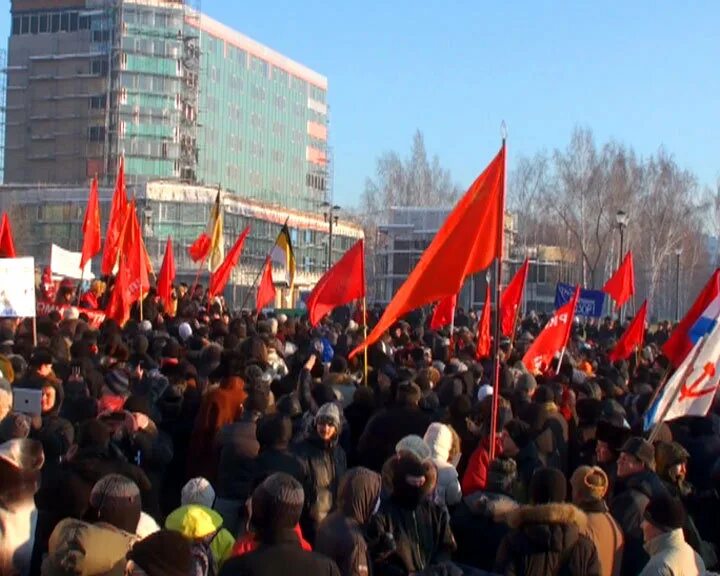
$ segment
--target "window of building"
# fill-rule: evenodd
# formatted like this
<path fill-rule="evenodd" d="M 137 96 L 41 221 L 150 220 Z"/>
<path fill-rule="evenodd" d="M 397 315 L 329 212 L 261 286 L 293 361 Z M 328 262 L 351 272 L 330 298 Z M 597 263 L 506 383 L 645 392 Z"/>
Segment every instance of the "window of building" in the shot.
<path fill-rule="evenodd" d="M 89 108 L 92 109 L 105 109 L 105 103 L 106 99 L 104 95 L 94 96 L 90 97 Z"/>
<path fill-rule="evenodd" d="M 103 59 L 96 59 L 91 62 L 91 74 L 104 76 L 108 74 L 108 70 L 109 68 L 107 60 Z"/>
<path fill-rule="evenodd" d="M 19 35 L 21 32 L 21 21 L 22 23 L 21 17 L 17 16 L 16 16 L 12 18 L 11 34 L 14 35 Z"/>
<path fill-rule="evenodd" d="M 39 18 L 39 33 L 48 33 L 50 26 L 50 14 L 41 14 Z"/>
<path fill-rule="evenodd" d="M 79 14 L 76 12 L 71 12 L 69 18 L 69 28 L 71 32 L 76 31 L 78 30 L 79 26 Z"/>
<path fill-rule="evenodd" d="M 53 13 L 51 17 L 51 32 L 55 33 L 60 31 L 60 25 L 61 21 L 60 14 L 58 13 Z"/>
<path fill-rule="evenodd" d="M 91 126 L 88 130 L 88 140 L 92 142 L 100 142 L 104 141 L 105 137 L 105 126 Z"/>
<path fill-rule="evenodd" d="M 69 13 L 66 12 L 61 14 L 60 30 L 63 31 L 69 31 Z"/>
<path fill-rule="evenodd" d="M 89 16 L 80 16 L 79 19 L 79 29 L 82 30 L 86 30 L 90 29 L 91 20 Z"/>
<path fill-rule="evenodd" d="M 38 34 L 39 28 L 39 15 L 32 15 L 30 18 L 30 33 L 33 34 Z"/>
<path fill-rule="evenodd" d="M 22 17 L 22 29 L 21 33 L 24 34 L 28 34 L 30 29 L 30 17 L 26 15 Z"/>

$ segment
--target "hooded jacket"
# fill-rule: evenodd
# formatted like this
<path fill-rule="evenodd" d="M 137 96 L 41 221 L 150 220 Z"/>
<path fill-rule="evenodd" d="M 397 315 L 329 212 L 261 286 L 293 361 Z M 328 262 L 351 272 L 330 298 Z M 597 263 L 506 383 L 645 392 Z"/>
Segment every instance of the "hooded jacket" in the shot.
<path fill-rule="evenodd" d="M 448 461 L 453 439 L 451 430 L 448 426 L 438 423 L 433 423 L 428 427 L 424 439 L 431 452 L 431 458 L 437 469 L 438 473 L 437 483 L 435 491 L 435 502 L 440 505 L 453 506 L 459 503 L 462 497 L 462 493 L 457 471 L 453 465 Z"/>
<path fill-rule="evenodd" d="M 701 558 L 684 539 L 682 529 L 677 529 L 662 534 L 646 543 L 645 548 L 651 558 L 639 576 L 663 576 L 667 575 L 700 576 L 706 574 L 705 566 Z"/>
<path fill-rule="evenodd" d="M 601 571 L 595 546 L 591 540 L 582 534 L 587 524 L 587 518 L 581 510 L 571 504 L 557 503 L 521 507 L 508 515 L 508 523 L 512 530 L 503 540 L 497 554 L 495 572 L 509 576 L 600 576 Z"/>
<path fill-rule="evenodd" d="M 342 479 L 338 496 L 338 509 L 323 520 L 318 529 L 315 546 L 316 551 L 324 554 L 335 561 L 343 576 L 368 576 L 370 569 L 370 559 L 364 530 L 379 500 L 381 484 L 380 475 L 365 468 L 355 468 L 348 471 Z"/>

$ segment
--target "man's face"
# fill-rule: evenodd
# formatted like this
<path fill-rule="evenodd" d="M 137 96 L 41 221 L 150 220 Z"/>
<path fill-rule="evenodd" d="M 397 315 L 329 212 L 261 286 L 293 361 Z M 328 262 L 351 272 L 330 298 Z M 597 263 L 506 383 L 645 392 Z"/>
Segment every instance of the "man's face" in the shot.
<path fill-rule="evenodd" d="M 625 478 L 640 472 L 644 469 L 644 466 L 640 460 L 626 452 L 622 452 L 618 458 L 617 469 L 618 478 Z"/>
<path fill-rule="evenodd" d="M 598 439 L 596 446 L 596 459 L 599 464 L 612 462 L 611 461 L 615 458 L 607 443 Z"/>

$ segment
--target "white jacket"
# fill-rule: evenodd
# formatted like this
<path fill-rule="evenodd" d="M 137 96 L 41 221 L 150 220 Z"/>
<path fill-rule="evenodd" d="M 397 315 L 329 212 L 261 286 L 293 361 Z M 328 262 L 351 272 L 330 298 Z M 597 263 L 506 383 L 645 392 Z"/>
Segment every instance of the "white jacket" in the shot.
<path fill-rule="evenodd" d="M 645 548 L 651 558 L 639 576 L 702 576 L 706 574 L 706 569 L 701 558 L 685 540 L 682 529 L 677 529 L 662 534 L 645 544 Z"/>

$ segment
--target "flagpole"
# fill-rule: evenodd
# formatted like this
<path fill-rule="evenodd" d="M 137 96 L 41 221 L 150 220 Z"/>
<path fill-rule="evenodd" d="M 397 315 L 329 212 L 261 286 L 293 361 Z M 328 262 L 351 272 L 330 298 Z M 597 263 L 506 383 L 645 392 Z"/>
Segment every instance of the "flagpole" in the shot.
<path fill-rule="evenodd" d="M 252 284 L 246 293 L 245 297 L 242 303 L 240 310 L 244 309 L 246 304 L 249 299 L 250 295 L 254 290 L 261 275 L 264 269 L 266 258 L 272 256 L 272 252 L 277 245 L 278 236 L 277 235 L 274 243 L 265 259 L 263 259 L 263 263 L 255 277 Z M 289 217 L 287 217 L 283 226 L 286 226 L 289 220 Z"/>
<path fill-rule="evenodd" d="M 192 285 L 192 289 L 190 292 L 190 298 L 192 299 L 198 284 L 200 274 L 207 260 L 208 253 L 202 257 L 199 265 Z"/>
<path fill-rule="evenodd" d="M 367 338 L 367 319 L 366 298 L 367 297 L 363 296 L 362 304 L 363 308 L 363 324 L 364 340 L 368 339 Z M 364 385 L 368 387 L 368 350 L 365 346 L 363 351 L 364 357 Z"/>

